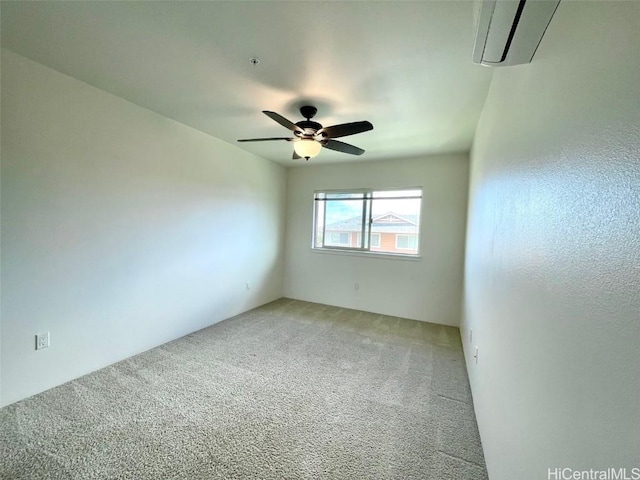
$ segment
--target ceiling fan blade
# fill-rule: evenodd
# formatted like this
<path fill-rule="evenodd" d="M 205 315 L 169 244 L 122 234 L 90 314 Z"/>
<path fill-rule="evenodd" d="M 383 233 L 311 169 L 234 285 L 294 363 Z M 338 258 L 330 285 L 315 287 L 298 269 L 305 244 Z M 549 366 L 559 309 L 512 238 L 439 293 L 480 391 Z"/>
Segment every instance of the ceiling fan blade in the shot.
<path fill-rule="evenodd" d="M 294 149 L 292 156 L 293 161 L 294 160 L 301 159 L 302 157 L 298 155 L 295 151 Z"/>
<path fill-rule="evenodd" d="M 361 155 L 366 151 L 351 144 L 331 139 L 325 142 L 322 142 L 323 147 L 344 153 L 355 155 Z"/>
<path fill-rule="evenodd" d="M 269 138 L 261 138 L 243 139 L 236 140 L 239 142 L 250 142 L 265 141 L 282 140 L 291 141 L 295 139 L 291 137 L 271 137 Z"/>
<path fill-rule="evenodd" d="M 329 138 L 336 138 L 351 135 L 368 131 L 373 129 L 373 125 L 367 121 L 362 121 L 358 122 L 354 122 L 336 125 L 323 128 L 318 131 L 316 135 L 320 134 Z"/>
<path fill-rule="evenodd" d="M 292 122 L 275 112 L 269 111 L 263 111 L 263 113 L 278 123 L 291 131 L 296 132 L 304 133 L 303 129 L 299 127 Z"/>

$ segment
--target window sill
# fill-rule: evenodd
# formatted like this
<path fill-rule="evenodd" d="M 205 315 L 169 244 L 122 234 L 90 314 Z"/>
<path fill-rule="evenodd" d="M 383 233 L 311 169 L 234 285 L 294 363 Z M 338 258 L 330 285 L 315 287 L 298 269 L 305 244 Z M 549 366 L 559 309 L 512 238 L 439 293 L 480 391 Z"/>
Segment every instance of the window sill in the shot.
<path fill-rule="evenodd" d="M 421 261 L 422 257 L 419 255 L 411 255 L 392 253 L 374 252 L 368 251 L 364 252 L 347 250 L 331 249 L 311 248 L 312 253 L 335 255 L 352 256 L 390 260 L 411 261 L 416 262 Z"/>

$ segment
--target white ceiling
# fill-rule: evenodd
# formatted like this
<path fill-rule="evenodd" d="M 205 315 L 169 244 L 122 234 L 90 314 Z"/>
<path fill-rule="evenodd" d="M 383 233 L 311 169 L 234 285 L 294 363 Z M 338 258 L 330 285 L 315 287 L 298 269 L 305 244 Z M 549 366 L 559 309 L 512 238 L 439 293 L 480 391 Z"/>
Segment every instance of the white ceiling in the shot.
<path fill-rule="evenodd" d="M 301 119 L 297 107 L 308 103 L 318 107 L 317 121 L 325 125 L 364 120 L 372 122 L 375 130 L 339 139 L 367 150 L 361 158 L 324 149 L 312 163 L 376 160 L 469 150 L 491 78 L 491 70 L 471 63 L 474 32 L 474 1 L 348 1 L 291 1 L 53 2 L 2 1 L 2 46 L 80 80 L 283 165 L 305 164 L 304 160 L 291 160 L 292 144 L 284 142 L 236 143 L 239 138 L 287 136 L 290 132 L 261 113 L 262 109 L 275 111 L 295 122 Z M 261 62 L 255 67 L 248 60 L 256 56 Z"/>

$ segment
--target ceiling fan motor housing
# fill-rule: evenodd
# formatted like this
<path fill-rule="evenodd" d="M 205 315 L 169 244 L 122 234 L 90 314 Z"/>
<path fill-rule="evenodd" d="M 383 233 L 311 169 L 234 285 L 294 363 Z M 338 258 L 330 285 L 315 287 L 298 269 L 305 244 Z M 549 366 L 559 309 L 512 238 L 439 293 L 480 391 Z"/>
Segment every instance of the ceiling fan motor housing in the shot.
<path fill-rule="evenodd" d="M 293 133 L 298 136 L 303 138 L 308 137 L 312 137 L 316 132 L 322 128 L 322 125 L 316 122 L 309 120 L 303 120 L 305 121 L 300 121 L 294 124 L 304 130 L 304 134 L 297 131 Z"/>
<path fill-rule="evenodd" d="M 310 106 L 306 105 L 308 106 L 303 106 L 300 108 L 300 112 L 302 116 L 308 120 L 312 118 L 316 115 L 317 111 L 317 108 L 313 106 Z"/>
<path fill-rule="evenodd" d="M 314 136 L 316 132 L 322 128 L 322 125 L 316 122 L 309 120 L 314 117 L 317 112 L 317 108 L 313 106 L 307 105 L 299 108 L 301 115 L 307 120 L 299 121 L 295 125 L 301 128 L 305 132 L 294 132 L 297 137 L 304 138 L 309 138 Z"/>

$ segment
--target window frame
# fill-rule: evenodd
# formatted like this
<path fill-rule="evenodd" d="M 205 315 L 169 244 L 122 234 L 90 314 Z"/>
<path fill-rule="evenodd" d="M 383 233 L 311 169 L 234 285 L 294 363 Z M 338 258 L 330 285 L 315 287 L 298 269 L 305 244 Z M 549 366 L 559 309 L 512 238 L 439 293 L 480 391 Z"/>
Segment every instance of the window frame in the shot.
<path fill-rule="evenodd" d="M 394 256 L 408 258 L 420 258 L 420 244 L 422 224 L 423 200 L 423 186 L 414 186 L 399 188 L 374 188 L 334 189 L 314 190 L 313 217 L 311 247 L 313 251 L 335 253 L 352 253 L 379 256 Z M 418 230 L 417 235 L 409 235 L 417 238 L 417 249 L 400 249 L 404 250 L 415 250 L 415 254 L 395 251 L 391 252 L 387 251 L 372 250 L 372 248 L 381 248 L 383 235 L 379 232 L 372 232 L 373 216 L 373 202 L 377 199 L 399 200 L 404 199 L 419 199 Z M 366 242 L 360 241 L 358 247 L 346 246 L 335 246 L 325 245 L 324 238 L 326 234 L 326 202 L 339 199 L 327 199 L 325 195 L 336 195 L 339 194 L 361 194 L 363 198 L 353 198 L 363 202 L 361 230 L 356 232 L 358 239 L 366 238 Z M 391 197 L 375 197 L 375 193 L 409 191 L 412 190 L 420 191 L 418 195 Z M 322 211 L 322 232 L 320 246 L 317 245 L 318 223 L 318 202 L 325 202 Z M 379 238 L 377 247 L 371 245 L 373 234 Z M 324 198 L 319 198 L 319 195 L 324 195 Z M 349 243 L 352 237 L 349 236 Z"/>

